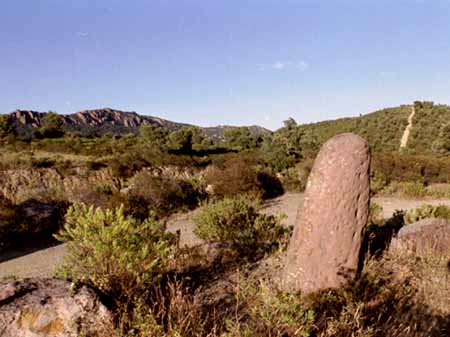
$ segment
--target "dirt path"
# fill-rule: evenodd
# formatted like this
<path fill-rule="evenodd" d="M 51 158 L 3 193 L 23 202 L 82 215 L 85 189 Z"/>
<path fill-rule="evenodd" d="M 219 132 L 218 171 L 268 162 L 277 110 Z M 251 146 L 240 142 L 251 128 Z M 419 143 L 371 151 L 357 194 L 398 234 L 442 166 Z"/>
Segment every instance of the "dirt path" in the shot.
<path fill-rule="evenodd" d="M 410 115 L 408 118 L 408 124 L 405 130 L 401 140 L 400 148 L 404 148 L 408 145 L 407 144 L 411 130 L 413 126 L 413 120 L 416 110 L 415 112 L 415 108 L 413 105 L 412 110 Z"/>
<path fill-rule="evenodd" d="M 0 279 L 9 276 L 13 275 L 20 278 L 27 277 L 48 277 L 52 276 L 57 265 L 61 262 L 65 252 L 65 245 L 61 245 L 45 249 L 0 263 Z M 267 214 L 287 215 L 281 222 L 286 225 L 294 225 L 296 220 L 297 212 L 299 207 L 303 202 L 303 193 L 287 193 L 280 197 L 266 202 L 261 211 Z M 372 200 L 383 207 L 383 217 L 387 218 L 391 217 L 395 210 L 405 210 L 416 208 L 422 204 L 445 205 L 450 206 L 450 199 L 432 200 L 422 200 L 402 199 L 390 197 L 379 197 Z M 171 218 L 168 223 L 168 230 L 172 232 L 180 231 L 180 235 L 181 245 L 193 245 L 202 242 L 193 234 L 194 226 L 192 220 L 192 216 L 196 211 L 177 215 Z"/>

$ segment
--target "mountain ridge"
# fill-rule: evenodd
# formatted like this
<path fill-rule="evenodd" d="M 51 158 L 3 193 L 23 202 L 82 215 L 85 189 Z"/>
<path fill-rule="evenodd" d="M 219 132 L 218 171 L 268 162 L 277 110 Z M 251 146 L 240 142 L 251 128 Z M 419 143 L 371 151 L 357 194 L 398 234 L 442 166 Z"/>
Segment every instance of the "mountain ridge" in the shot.
<path fill-rule="evenodd" d="M 202 127 L 186 123 L 175 122 L 159 117 L 147 115 L 141 115 L 134 111 L 125 111 L 109 108 L 94 109 L 84 110 L 69 114 L 58 114 L 62 119 L 64 128 L 71 131 L 93 131 L 117 133 L 137 132 L 138 128 L 142 125 L 153 125 L 157 127 L 164 127 L 172 131 L 176 131 L 184 127 L 198 127 L 203 130 L 210 136 L 214 138 L 221 139 L 227 129 L 237 128 L 237 126 L 221 125 L 216 126 Z M 20 132 L 26 133 L 42 126 L 45 116 L 50 112 L 42 112 L 31 110 L 23 110 L 19 109 L 8 114 Z M 257 125 L 248 126 L 251 133 L 258 134 L 271 133 L 272 131 Z"/>

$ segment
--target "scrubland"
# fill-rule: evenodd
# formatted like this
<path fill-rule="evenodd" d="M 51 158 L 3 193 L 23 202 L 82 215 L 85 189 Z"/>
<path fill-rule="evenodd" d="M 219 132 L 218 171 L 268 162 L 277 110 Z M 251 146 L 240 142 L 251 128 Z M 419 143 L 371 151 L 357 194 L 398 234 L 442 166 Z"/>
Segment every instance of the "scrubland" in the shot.
<path fill-rule="evenodd" d="M 215 143 L 198 129 L 188 128 L 173 132 L 144 125 L 138 132 L 125 135 L 100 134 L 84 135 L 67 132 L 48 132 L 49 127 L 38 136 L 23 137 L 3 126 L 0 156 L 0 249 L 7 251 L 19 243 L 53 237 L 68 244 L 66 260 L 55 276 L 72 281 L 74 285 L 87 284 L 96 289 L 115 314 L 115 326 L 104 336 L 325 336 L 447 336 L 450 332 L 450 267 L 448 258 L 432 255 L 418 256 L 410 252 L 392 252 L 388 250 L 390 238 L 404 225 L 426 217 L 450 218 L 450 208 L 443 206 L 425 206 L 409 212 L 397 212 L 391 219 L 383 219 L 379 206 L 374 203 L 364 245 L 365 262 L 357 281 L 352 281 L 343 289 L 322 291 L 305 296 L 299 293 L 285 293 L 278 288 L 284 253 L 292 228 L 281 225 L 281 219 L 261 212 L 261 201 L 276 197 L 287 191 L 303 191 L 318 150 L 325 139 L 339 132 L 357 131 L 368 139 L 373 147 L 371 182 L 373 196 L 396 196 L 412 198 L 450 198 L 450 164 L 443 141 L 428 148 L 412 133 L 414 147 L 399 153 L 398 146 L 411 106 L 402 106 L 394 111 L 387 110 L 354 119 L 300 126 L 289 121 L 273 134 L 254 136 L 244 127 L 227 132 L 223 143 Z M 166 231 L 167 218 L 173 214 L 199 208 L 195 219 L 195 233 L 201 241 L 199 245 L 181 246 L 178 234 Z M 433 115 L 433 105 L 420 103 L 417 123 L 425 123 L 420 117 Z M 38 220 L 33 210 L 45 208 L 48 212 Z"/>

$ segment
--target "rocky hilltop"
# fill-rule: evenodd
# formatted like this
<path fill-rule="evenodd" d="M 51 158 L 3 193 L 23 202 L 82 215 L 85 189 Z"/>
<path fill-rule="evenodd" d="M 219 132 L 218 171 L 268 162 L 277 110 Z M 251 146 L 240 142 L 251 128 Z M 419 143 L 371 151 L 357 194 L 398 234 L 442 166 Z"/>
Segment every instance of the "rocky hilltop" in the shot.
<path fill-rule="evenodd" d="M 154 116 L 140 115 L 135 112 L 130 112 L 106 108 L 100 109 L 86 110 L 66 115 L 59 115 L 63 118 L 64 127 L 68 130 L 86 132 L 104 132 L 119 133 L 136 132 L 141 125 L 150 124 L 159 127 L 164 127 L 172 131 L 176 131 L 184 127 L 190 127 L 195 125 L 175 122 Z M 26 133 L 42 126 L 44 117 L 48 113 L 29 110 L 17 110 L 9 114 L 12 120 L 16 125 L 19 132 Z M 218 140 L 222 139 L 226 130 L 235 127 L 229 126 L 218 126 L 214 127 L 207 127 L 203 128 L 207 134 L 213 138 Z M 254 134 L 261 134 L 271 132 L 259 126 L 252 126 L 248 128 Z"/>
<path fill-rule="evenodd" d="M 165 127 L 171 130 L 175 130 L 191 125 L 169 121 L 161 118 L 150 116 L 144 116 L 140 115 L 135 112 L 129 112 L 107 108 L 97 109 L 80 111 L 72 114 L 64 115 L 60 115 L 67 129 L 96 129 L 99 131 L 123 131 L 127 130 L 131 131 L 135 130 L 144 124 L 151 124 L 160 127 Z M 36 128 L 42 126 L 43 119 L 46 113 L 28 110 L 17 110 L 9 114 L 18 128 Z"/>

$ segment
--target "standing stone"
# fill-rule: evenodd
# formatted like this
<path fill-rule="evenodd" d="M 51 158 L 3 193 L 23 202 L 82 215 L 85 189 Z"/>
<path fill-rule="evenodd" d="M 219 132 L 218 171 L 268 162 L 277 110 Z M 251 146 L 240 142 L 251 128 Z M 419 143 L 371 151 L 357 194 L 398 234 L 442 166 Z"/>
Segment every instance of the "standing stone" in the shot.
<path fill-rule="evenodd" d="M 355 278 L 360 261 L 360 251 L 364 230 L 367 224 L 369 209 L 369 190 L 370 152 L 368 143 L 362 138 L 354 134 L 347 133 L 338 135 L 325 143 L 318 155 L 308 180 L 302 209 L 297 216 L 297 222 L 288 248 L 285 268 L 282 281 L 283 287 L 287 290 L 301 291 L 305 293 L 328 288 L 336 288 Z"/>

